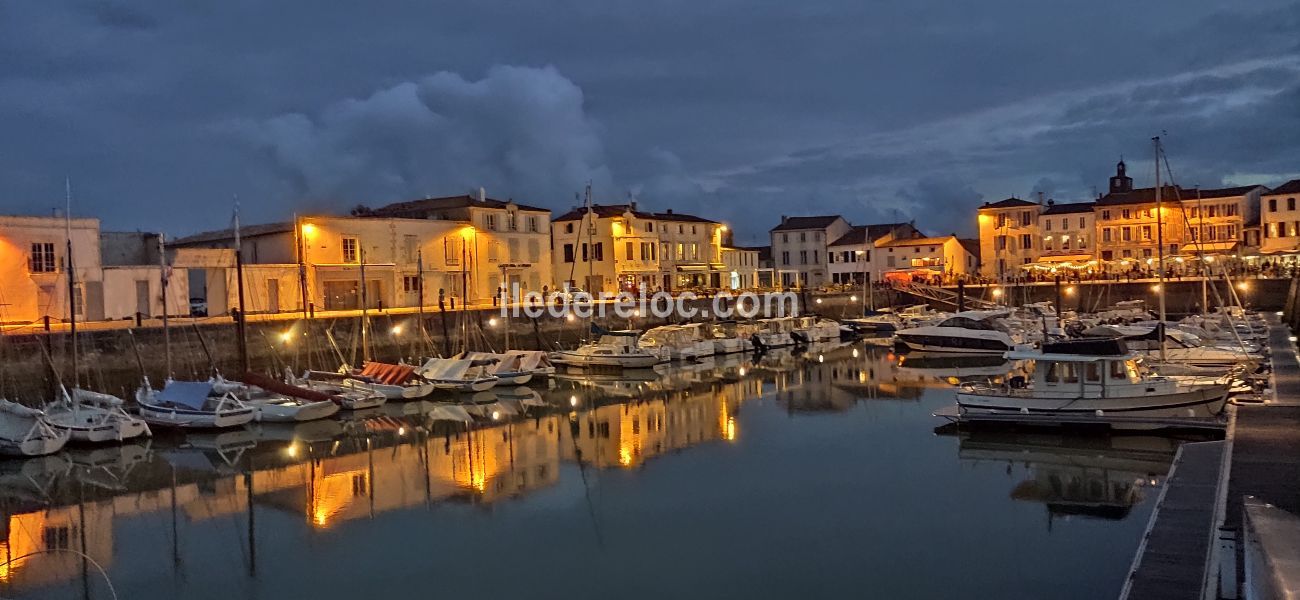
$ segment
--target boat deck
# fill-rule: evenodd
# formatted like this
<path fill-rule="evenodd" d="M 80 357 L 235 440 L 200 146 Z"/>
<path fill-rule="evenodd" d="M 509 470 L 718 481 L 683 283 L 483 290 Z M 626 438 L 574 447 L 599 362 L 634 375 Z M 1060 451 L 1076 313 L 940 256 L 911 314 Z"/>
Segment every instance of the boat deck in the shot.
<path fill-rule="evenodd" d="M 1147 528 L 1121 595 L 1122 599 L 1200 598 L 1204 584 L 1204 577 L 1214 524 L 1219 473 L 1225 442 L 1186 443 L 1180 447 Z"/>

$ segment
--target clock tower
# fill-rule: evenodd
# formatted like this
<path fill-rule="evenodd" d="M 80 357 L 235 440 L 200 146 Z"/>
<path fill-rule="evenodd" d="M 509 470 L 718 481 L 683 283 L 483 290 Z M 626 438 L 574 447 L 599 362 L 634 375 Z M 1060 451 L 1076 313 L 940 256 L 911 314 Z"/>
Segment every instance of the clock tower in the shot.
<path fill-rule="evenodd" d="M 1131 192 L 1133 188 L 1133 183 L 1132 179 L 1126 175 L 1126 166 L 1122 158 L 1116 165 L 1116 175 L 1110 178 L 1109 183 L 1109 190 L 1111 194 L 1118 194 Z"/>

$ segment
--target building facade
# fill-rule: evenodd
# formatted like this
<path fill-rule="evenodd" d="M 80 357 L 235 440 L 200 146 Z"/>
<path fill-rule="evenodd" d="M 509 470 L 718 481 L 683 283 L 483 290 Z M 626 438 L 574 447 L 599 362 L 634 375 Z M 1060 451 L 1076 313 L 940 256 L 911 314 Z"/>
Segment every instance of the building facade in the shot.
<path fill-rule="evenodd" d="M 903 280 L 937 284 L 950 282 L 954 277 L 975 274 L 979 266 L 978 243 L 973 240 L 963 240 L 953 235 L 938 237 L 914 237 L 885 240 L 877 245 L 874 258 L 883 261 L 883 270 L 880 275 L 881 280 Z"/>
<path fill-rule="evenodd" d="M 1179 190 L 1182 200 L 1182 214 L 1174 216 L 1185 221 L 1186 238 L 1181 241 L 1180 253 L 1189 255 L 1215 254 L 1249 255 L 1259 252 L 1261 243 L 1255 228 L 1250 225 L 1260 222 L 1260 206 L 1261 194 L 1267 189 L 1262 186 L 1244 186 L 1235 188 Z"/>
<path fill-rule="evenodd" d="M 916 229 L 913 223 L 890 223 L 872 225 L 852 226 L 848 232 L 827 245 L 827 260 L 831 284 L 861 284 L 867 277 L 872 281 L 879 281 L 885 268 L 882 256 L 876 249 L 878 245 L 899 239 L 907 239 L 924 237 L 922 233 Z"/>
<path fill-rule="evenodd" d="M 1096 223 L 1094 202 L 1058 203 L 1049 200 L 1038 217 L 1038 228 L 1041 235 L 1041 250 L 1038 261 L 1046 268 L 1062 267 L 1079 269 L 1084 268 L 1092 268 L 1096 266 Z"/>
<path fill-rule="evenodd" d="M 726 227 L 720 223 L 670 210 L 656 213 L 641 211 L 634 202 L 627 204 L 579 207 L 555 218 L 551 224 L 554 268 L 558 288 L 578 288 L 590 292 L 600 292 L 705 289 L 720 289 L 726 285 L 731 272 L 723 261 L 722 243 Z"/>
<path fill-rule="evenodd" d="M 1293 179 L 1261 195 L 1260 214 L 1260 221 L 1262 233 L 1261 246 L 1261 253 L 1268 255 L 1288 255 L 1293 257 L 1300 253 L 1300 208 L 1297 204 L 1300 200 L 1300 179 Z"/>
<path fill-rule="evenodd" d="M 1041 255 L 1041 232 L 1038 219 L 1043 206 L 1039 204 L 1013 197 L 996 202 L 986 203 L 978 209 L 978 223 L 980 246 L 984 275 L 990 277 L 1013 277 L 1019 274 L 1024 266 L 1038 261 Z"/>
<path fill-rule="evenodd" d="M 733 290 L 739 290 L 756 289 L 760 287 L 758 278 L 760 249 L 756 247 L 725 246 L 721 247 L 722 261 L 727 271 L 722 288 Z"/>
<path fill-rule="evenodd" d="M 831 282 L 827 256 L 827 244 L 848 234 L 852 226 L 840 216 L 804 216 L 790 217 L 782 215 L 780 224 L 770 230 L 771 245 L 776 272 L 775 276 L 776 284 L 783 288 L 802 287 L 818 287 Z"/>

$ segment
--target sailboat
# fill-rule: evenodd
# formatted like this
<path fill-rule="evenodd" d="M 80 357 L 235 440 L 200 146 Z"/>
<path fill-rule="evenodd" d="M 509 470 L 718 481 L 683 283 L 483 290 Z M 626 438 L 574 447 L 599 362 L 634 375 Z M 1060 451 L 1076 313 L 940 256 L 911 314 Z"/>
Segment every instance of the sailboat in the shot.
<path fill-rule="evenodd" d="M 0 455 L 24 457 L 32 457 L 53 454 L 62 450 L 70 438 L 70 431 L 53 427 L 46 419 L 44 411 L 26 406 L 0 398 Z"/>
<path fill-rule="evenodd" d="M 551 363 L 583 368 L 590 367 L 644 368 L 653 366 L 661 362 L 668 362 L 668 358 L 639 346 L 638 341 L 642 331 L 636 330 L 608 331 L 597 327 L 593 327 L 600 336 L 595 342 L 584 344 L 574 350 L 553 352 L 550 356 Z"/>
<path fill-rule="evenodd" d="M 124 403 L 120 398 L 107 394 L 80 389 L 78 371 L 78 336 L 77 332 L 76 277 L 71 230 L 70 212 L 71 190 L 69 181 L 67 185 L 67 206 L 65 210 L 66 246 L 66 267 L 70 331 L 73 387 L 70 391 L 60 385 L 61 397 L 45 409 L 45 419 L 52 427 L 69 433 L 71 441 L 92 443 L 120 441 L 151 434 L 148 423 L 127 413 L 123 407 Z"/>
<path fill-rule="evenodd" d="M 436 390 L 460 392 L 481 392 L 492 388 L 500 381 L 499 377 L 488 372 L 489 367 L 499 363 L 496 359 L 489 358 L 479 359 L 466 358 L 454 359 L 430 358 L 414 372 Z"/>

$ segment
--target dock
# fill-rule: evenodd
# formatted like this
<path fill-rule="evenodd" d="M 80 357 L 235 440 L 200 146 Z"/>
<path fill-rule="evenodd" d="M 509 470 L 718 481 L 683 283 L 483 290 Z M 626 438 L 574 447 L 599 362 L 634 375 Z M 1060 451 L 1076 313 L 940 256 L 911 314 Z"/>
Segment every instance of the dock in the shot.
<path fill-rule="evenodd" d="M 1137 553 L 1120 598 L 1223 598 L 1254 597 L 1260 583 L 1248 574 L 1262 576 L 1257 563 L 1247 564 L 1252 536 L 1243 535 L 1243 516 L 1249 507 L 1261 502 L 1284 514 L 1300 515 L 1300 367 L 1290 329 L 1275 321 L 1271 324 L 1268 339 L 1272 360 L 1272 392 L 1263 404 L 1236 405 L 1224 442 L 1185 444 L 1180 450 Z M 1270 574 L 1296 582 L 1297 573 Z"/>
<path fill-rule="evenodd" d="M 1180 447 L 1167 477 L 1120 597 L 1124 599 L 1182 599 L 1199 598 L 1203 588 L 1212 535 L 1215 529 L 1216 502 L 1221 464 L 1226 441 L 1186 443 Z"/>

